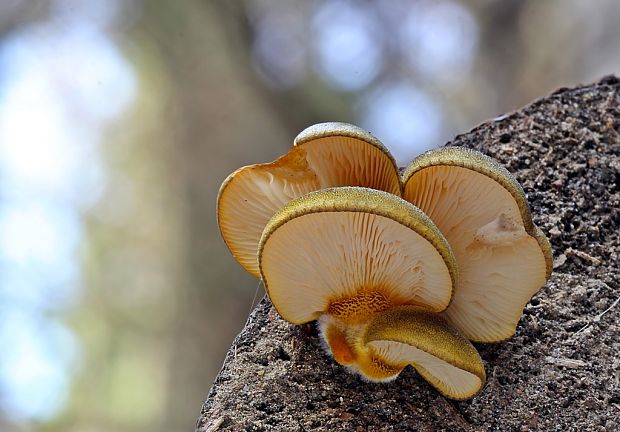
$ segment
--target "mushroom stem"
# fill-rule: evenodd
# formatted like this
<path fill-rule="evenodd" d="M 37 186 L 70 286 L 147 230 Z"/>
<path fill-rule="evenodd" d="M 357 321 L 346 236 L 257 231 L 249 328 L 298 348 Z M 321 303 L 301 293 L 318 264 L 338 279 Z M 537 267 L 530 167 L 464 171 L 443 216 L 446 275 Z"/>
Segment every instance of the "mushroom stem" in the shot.
<path fill-rule="evenodd" d="M 386 382 L 395 379 L 406 365 L 397 366 L 389 364 L 376 354 L 374 349 L 365 346 L 364 340 L 370 320 L 356 324 L 349 323 L 329 314 L 324 314 L 318 321 L 321 336 L 327 351 L 334 359 L 339 364 L 346 367 L 351 372 L 360 375 L 363 379 L 373 382 Z"/>

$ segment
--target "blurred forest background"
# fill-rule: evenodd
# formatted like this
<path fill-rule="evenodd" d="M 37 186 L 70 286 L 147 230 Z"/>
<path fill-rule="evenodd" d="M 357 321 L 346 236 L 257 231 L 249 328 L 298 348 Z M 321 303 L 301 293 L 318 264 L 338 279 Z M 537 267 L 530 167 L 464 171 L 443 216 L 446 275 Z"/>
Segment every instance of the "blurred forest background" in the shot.
<path fill-rule="evenodd" d="M 441 144 L 482 121 L 517 108 L 558 88 L 594 80 L 620 70 L 620 3 L 616 0 L 480 1 L 380 0 L 373 1 L 197 0 L 176 2 L 165 0 L 1 0 L 0 5 L 0 431 L 190 431 L 229 345 L 263 289 L 235 263 L 218 235 L 215 219 L 215 199 L 221 180 L 241 165 L 271 161 L 289 148 L 295 135 L 308 125 L 323 121 L 347 121 L 360 125 L 381 138 L 402 165 L 423 150 Z"/>

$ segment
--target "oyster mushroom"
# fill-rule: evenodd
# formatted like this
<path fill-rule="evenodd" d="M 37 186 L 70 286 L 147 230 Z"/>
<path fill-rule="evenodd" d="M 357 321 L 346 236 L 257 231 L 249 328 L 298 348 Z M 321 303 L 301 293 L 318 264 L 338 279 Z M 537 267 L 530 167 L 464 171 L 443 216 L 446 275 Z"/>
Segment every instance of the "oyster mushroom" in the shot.
<path fill-rule="evenodd" d="M 552 271 L 552 253 L 548 240 L 533 223 L 524 192 L 519 184 L 509 172 L 492 159 L 476 151 L 458 147 L 446 147 L 427 152 L 414 160 L 403 173 L 403 197 L 417 206 L 429 216 L 447 239 L 455 255 L 459 270 L 459 281 L 452 304 L 445 312 L 445 317 L 471 340 L 481 342 L 500 341 L 513 335 L 526 303 L 544 284 Z"/>
<path fill-rule="evenodd" d="M 450 247 L 430 219 L 414 206 L 392 194 L 367 188 L 342 187 L 323 190 L 305 195 L 285 205 L 268 223 L 261 238 L 258 252 L 261 275 L 271 301 L 282 317 L 292 323 L 299 324 L 319 319 L 322 336 L 335 360 L 374 382 L 394 379 L 406 365 L 411 364 L 434 386 L 447 396 L 458 399 L 474 396 L 484 384 L 484 370 L 479 356 L 469 342 L 437 314 L 448 306 L 457 277 L 457 270 Z"/>
<path fill-rule="evenodd" d="M 220 232 L 233 255 L 247 271 L 262 279 L 273 304 L 283 318 L 295 324 L 318 320 L 323 340 L 336 361 L 374 382 L 394 379 L 406 365 L 411 365 L 446 397 L 461 399 L 472 397 L 483 387 L 485 377 L 481 359 L 469 341 L 497 342 L 513 335 L 525 304 L 550 276 L 553 258 L 548 240 L 533 223 L 522 188 L 505 168 L 477 151 L 454 147 L 432 150 L 415 159 L 400 177 L 392 156 L 375 137 L 354 126 L 340 123 L 325 123 L 308 128 L 297 136 L 293 149 L 272 163 L 247 166 L 230 175 L 219 190 L 217 215 Z"/>
<path fill-rule="evenodd" d="M 342 123 L 324 123 L 309 127 L 299 134 L 292 149 L 274 162 L 243 167 L 232 173 L 223 183 L 218 194 L 217 205 L 218 224 L 223 238 L 235 258 L 248 272 L 258 277 L 259 273 L 256 257 L 258 242 L 266 224 L 273 215 L 289 201 L 311 191 L 336 186 L 362 186 L 386 191 L 401 196 L 401 185 L 394 159 L 381 142 L 365 131 L 355 126 Z"/>

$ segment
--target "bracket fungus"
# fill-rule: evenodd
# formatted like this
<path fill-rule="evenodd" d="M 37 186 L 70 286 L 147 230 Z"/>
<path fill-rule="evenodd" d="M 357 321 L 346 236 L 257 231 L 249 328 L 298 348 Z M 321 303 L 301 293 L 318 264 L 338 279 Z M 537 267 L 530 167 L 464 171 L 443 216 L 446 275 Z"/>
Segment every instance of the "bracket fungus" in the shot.
<path fill-rule="evenodd" d="M 337 362 L 371 381 L 391 381 L 409 364 L 444 396 L 454 399 L 467 399 L 478 393 L 485 383 L 485 371 L 480 357 L 471 342 L 498 342 L 513 335 L 525 305 L 546 282 L 552 269 L 552 252 L 548 241 L 532 220 L 523 190 L 511 174 L 492 159 L 476 151 L 455 147 L 431 150 L 415 159 L 400 175 L 392 155 L 374 136 L 352 125 L 326 122 L 303 130 L 288 153 L 271 163 L 247 166 L 236 171 L 223 182 L 218 196 L 217 215 L 222 237 L 236 259 L 248 272 L 262 279 L 271 302 L 284 319 L 296 325 L 316 320 L 327 349 Z"/>

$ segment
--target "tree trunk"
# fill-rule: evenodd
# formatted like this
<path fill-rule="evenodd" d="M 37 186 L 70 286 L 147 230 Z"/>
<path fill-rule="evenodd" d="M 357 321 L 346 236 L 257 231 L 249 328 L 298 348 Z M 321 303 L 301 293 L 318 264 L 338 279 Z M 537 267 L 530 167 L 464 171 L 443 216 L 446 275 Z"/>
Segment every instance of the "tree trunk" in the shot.
<path fill-rule="evenodd" d="M 314 325 L 292 326 L 281 319 L 265 298 L 257 307 L 229 351 L 223 367 L 205 401 L 197 425 L 197 431 L 337 430 L 368 431 L 391 430 L 451 431 L 574 430 L 620 430 L 620 312 L 618 283 L 620 206 L 620 79 L 608 76 L 597 84 L 560 90 L 516 112 L 488 121 L 447 144 L 475 148 L 497 159 L 515 174 L 527 193 L 535 223 L 548 235 L 555 251 L 554 273 L 545 287 L 527 305 L 515 336 L 499 344 L 477 344 L 487 372 L 487 385 L 473 400 L 454 402 L 443 397 L 408 367 L 395 381 L 387 384 L 368 383 L 347 372 L 324 353 Z"/>

